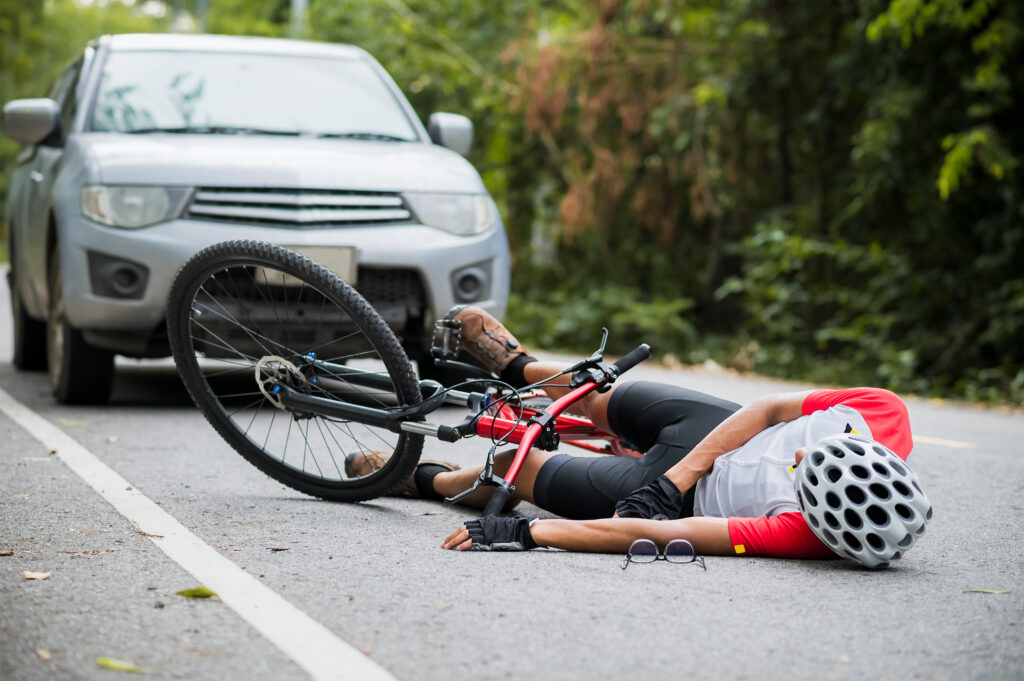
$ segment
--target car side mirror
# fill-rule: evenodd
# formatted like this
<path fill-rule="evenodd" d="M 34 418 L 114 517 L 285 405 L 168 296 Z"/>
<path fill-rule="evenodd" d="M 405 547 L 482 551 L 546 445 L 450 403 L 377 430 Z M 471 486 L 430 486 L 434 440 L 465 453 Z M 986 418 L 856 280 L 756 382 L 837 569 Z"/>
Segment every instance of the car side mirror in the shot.
<path fill-rule="evenodd" d="M 47 137 L 59 125 L 60 113 L 60 108 L 54 100 L 45 98 L 23 99 L 10 101 L 3 107 L 2 122 L 3 132 L 10 138 L 26 146 L 35 145 Z"/>
<path fill-rule="evenodd" d="M 471 148 L 473 137 L 473 123 L 464 116 L 456 114 L 438 112 L 430 116 L 428 126 L 428 132 L 431 139 L 434 143 L 445 147 L 465 156 Z"/>

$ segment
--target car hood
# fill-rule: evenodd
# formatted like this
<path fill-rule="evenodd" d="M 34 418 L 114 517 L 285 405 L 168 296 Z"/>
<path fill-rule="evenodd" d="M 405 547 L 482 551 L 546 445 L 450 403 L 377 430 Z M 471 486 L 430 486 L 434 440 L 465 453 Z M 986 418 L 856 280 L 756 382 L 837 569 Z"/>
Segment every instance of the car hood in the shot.
<path fill-rule="evenodd" d="M 404 143 L 375 141 L 314 139 L 249 135 L 192 135 L 170 134 L 132 135 L 91 133 L 79 135 L 75 141 L 97 181 L 106 184 L 150 184 L 169 185 L 346 189 L 376 191 L 485 192 L 478 173 L 463 157 L 443 147 L 417 142 Z"/>

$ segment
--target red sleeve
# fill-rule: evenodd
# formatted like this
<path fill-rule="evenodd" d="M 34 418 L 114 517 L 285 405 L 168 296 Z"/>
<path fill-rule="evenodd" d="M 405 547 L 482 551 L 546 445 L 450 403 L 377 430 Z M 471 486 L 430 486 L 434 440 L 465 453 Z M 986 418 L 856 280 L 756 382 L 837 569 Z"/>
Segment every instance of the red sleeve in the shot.
<path fill-rule="evenodd" d="M 870 428 L 873 439 L 889 448 L 902 459 L 906 460 L 913 447 L 913 442 L 908 411 L 903 401 L 895 394 L 887 390 L 876 388 L 852 388 L 840 390 L 818 389 L 806 397 L 801 408 L 804 415 L 839 405 L 850 407 L 860 413 Z"/>
<path fill-rule="evenodd" d="M 835 559 L 839 557 L 814 534 L 799 512 L 790 512 L 772 516 L 762 516 L 758 518 L 749 518 L 729 517 L 728 524 L 731 542 L 737 555 L 767 556 L 785 558 Z"/>

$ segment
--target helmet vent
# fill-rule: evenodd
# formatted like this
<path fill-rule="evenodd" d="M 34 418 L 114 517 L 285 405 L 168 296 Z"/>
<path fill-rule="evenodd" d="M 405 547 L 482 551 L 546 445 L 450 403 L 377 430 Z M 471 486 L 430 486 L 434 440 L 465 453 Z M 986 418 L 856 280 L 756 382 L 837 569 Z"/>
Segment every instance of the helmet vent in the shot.
<path fill-rule="evenodd" d="M 859 505 L 865 502 L 867 497 L 865 493 L 861 487 L 854 485 L 848 485 L 845 489 L 845 493 L 848 499 L 855 505 Z"/>
<path fill-rule="evenodd" d="M 932 506 L 929 505 L 929 507 L 925 515 L 926 520 L 929 521 L 931 520 L 933 514 L 933 510 Z"/>
<path fill-rule="evenodd" d="M 857 464 L 850 467 L 850 472 L 857 478 L 862 480 L 866 480 L 870 477 L 870 473 L 868 469 L 861 465 Z"/>
<path fill-rule="evenodd" d="M 886 479 L 890 478 L 890 473 L 888 469 L 880 463 L 876 462 L 872 464 L 872 467 L 878 475 Z"/>
<path fill-rule="evenodd" d="M 834 515 L 830 512 L 826 511 L 824 515 L 825 522 L 833 529 L 837 530 L 840 528 L 840 524 Z"/>
<path fill-rule="evenodd" d="M 828 449 L 831 454 L 835 457 L 841 459 L 845 457 L 845 452 L 841 449 L 837 447 L 829 447 Z"/>
<path fill-rule="evenodd" d="M 866 510 L 866 514 L 873 524 L 879 527 L 884 527 L 889 524 L 890 518 L 888 512 L 884 509 L 876 505 L 871 505 Z"/>
<path fill-rule="evenodd" d="M 828 491 L 825 497 L 825 501 L 828 506 L 833 509 L 837 510 L 841 508 L 842 504 L 841 500 L 838 495 L 831 491 Z"/>
<path fill-rule="evenodd" d="M 847 531 L 848 532 L 843 532 L 842 537 L 848 546 L 855 551 L 859 551 L 862 550 L 863 546 L 859 539 L 851 533 Z"/>
<path fill-rule="evenodd" d="M 888 461 L 889 465 L 895 472 L 901 476 L 906 476 L 906 469 L 900 464 L 895 461 Z"/>
<path fill-rule="evenodd" d="M 914 517 L 914 513 L 912 509 L 904 504 L 896 504 L 895 509 L 896 513 L 904 520 L 906 521 L 910 520 Z"/>
<path fill-rule="evenodd" d="M 909 498 L 913 498 L 913 493 L 908 486 L 899 480 L 895 480 L 892 484 L 893 488 L 898 492 L 905 497 Z"/>
<path fill-rule="evenodd" d="M 912 480 L 912 483 L 915 488 L 920 494 L 924 495 L 924 494 L 919 485 L 917 482 Z"/>
<path fill-rule="evenodd" d="M 887 486 L 877 482 L 871 484 L 869 487 L 870 491 L 878 498 L 883 501 L 887 500 L 892 496 Z"/>
<path fill-rule="evenodd" d="M 870 547 L 876 551 L 882 551 L 884 548 L 884 541 L 876 534 L 872 533 L 868 533 L 865 538 Z"/>
<path fill-rule="evenodd" d="M 812 507 L 818 507 L 818 502 L 816 498 L 805 485 L 802 490 L 803 496 L 806 502 Z"/>
<path fill-rule="evenodd" d="M 822 528 L 822 536 L 828 544 L 834 548 L 838 546 L 838 542 L 836 538 L 828 529 Z"/>
<path fill-rule="evenodd" d="M 885 457 L 889 456 L 889 451 L 884 448 L 876 445 L 872 447 L 872 448 L 875 453 L 882 457 Z"/>
<path fill-rule="evenodd" d="M 819 485 L 817 476 L 812 472 L 808 471 L 805 476 L 806 480 L 813 486 Z"/>
<path fill-rule="evenodd" d="M 830 466 L 825 469 L 825 476 L 833 483 L 837 482 L 842 476 L 842 471 L 838 467 L 834 466 Z"/>
<path fill-rule="evenodd" d="M 904 538 L 899 541 L 897 545 L 902 548 L 908 548 L 913 544 L 914 540 L 913 536 L 911 534 L 907 533 Z"/>
<path fill-rule="evenodd" d="M 864 449 L 860 446 L 851 442 L 847 442 L 847 448 L 855 454 L 861 456 L 865 455 Z"/>
<path fill-rule="evenodd" d="M 820 529 L 820 522 L 815 515 L 806 515 L 807 519 L 811 525 L 815 529 Z"/>
<path fill-rule="evenodd" d="M 825 458 L 823 453 L 819 451 L 815 451 L 811 456 L 811 460 L 814 466 L 821 466 Z"/>
<path fill-rule="evenodd" d="M 863 525 L 863 521 L 860 515 L 852 509 L 845 509 L 844 515 L 847 525 L 855 529 L 860 529 Z"/>

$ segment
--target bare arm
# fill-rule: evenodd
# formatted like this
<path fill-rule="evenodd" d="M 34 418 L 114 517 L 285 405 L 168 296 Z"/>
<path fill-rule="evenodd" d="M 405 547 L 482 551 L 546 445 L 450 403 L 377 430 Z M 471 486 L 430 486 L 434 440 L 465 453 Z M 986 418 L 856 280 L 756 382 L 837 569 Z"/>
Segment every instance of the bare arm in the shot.
<path fill-rule="evenodd" d="M 774 394 L 759 398 L 736 412 L 710 432 L 690 453 L 666 472 L 666 476 L 682 491 L 689 489 L 712 467 L 716 458 L 739 447 L 770 426 L 794 420 L 802 415 L 802 405 L 810 391 Z"/>
<path fill-rule="evenodd" d="M 662 549 L 669 540 L 680 538 L 689 540 L 699 554 L 734 555 L 728 531 L 728 520 L 723 518 L 686 518 L 669 521 L 661 521 L 627 518 L 607 518 L 597 520 L 577 521 L 561 519 L 540 519 L 529 528 L 534 541 L 539 545 L 580 552 L 625 553 L 634 540 L 640 538 L 653 539 Z M 448 537 L 443 544 L 445 549 L 467 550 L 473 546 L 467 529 L 463 525 Z"/>

